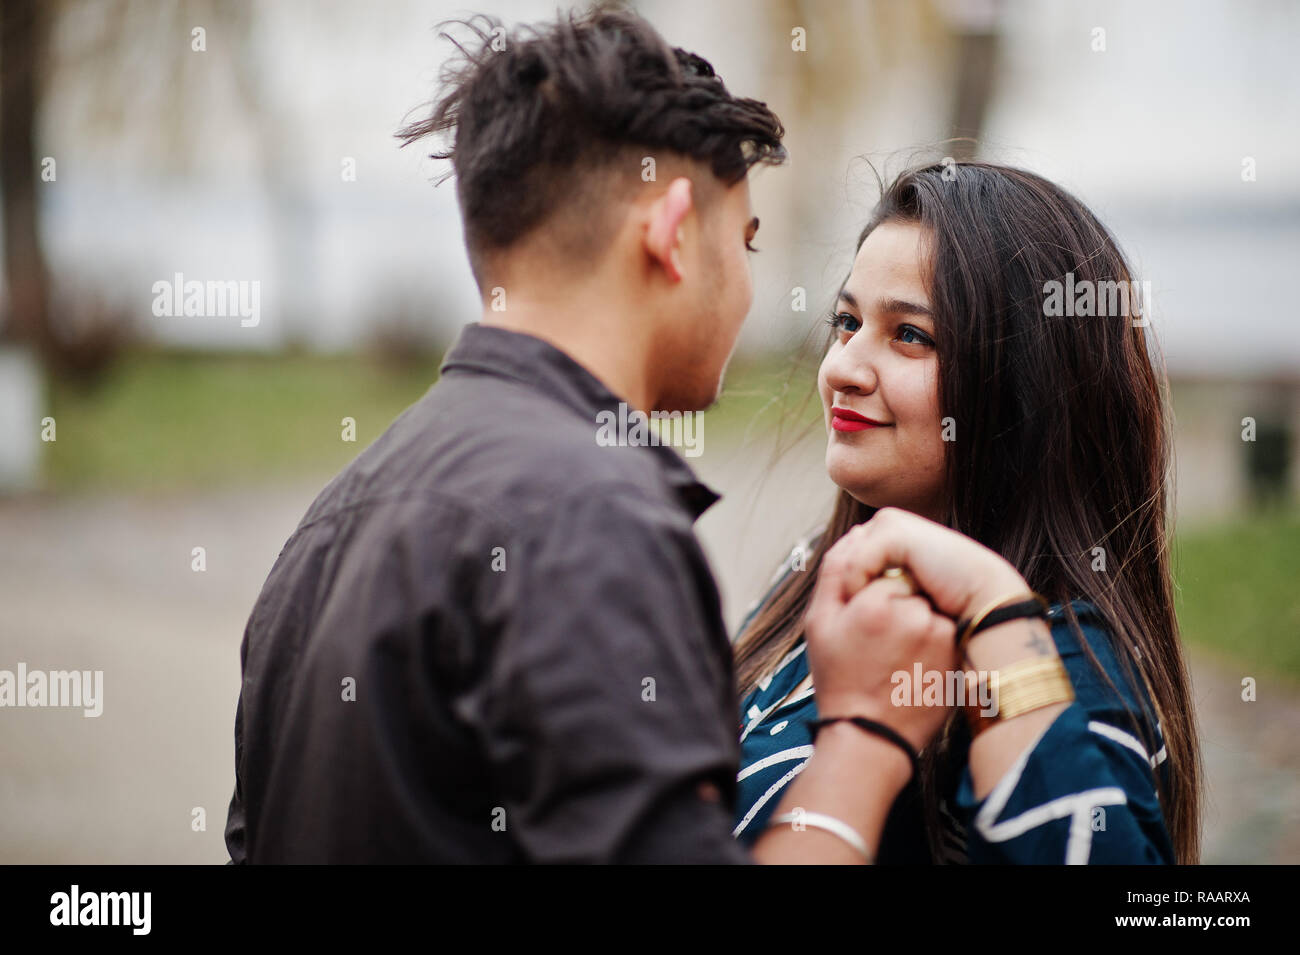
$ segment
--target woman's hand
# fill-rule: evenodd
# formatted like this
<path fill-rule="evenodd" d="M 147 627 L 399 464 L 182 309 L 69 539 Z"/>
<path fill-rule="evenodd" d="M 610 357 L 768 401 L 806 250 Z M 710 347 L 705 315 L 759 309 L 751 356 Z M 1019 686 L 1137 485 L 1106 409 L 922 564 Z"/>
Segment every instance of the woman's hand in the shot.
<path fill-rule="evenodd" d="M 949 671 L 958 668 L 955 620 L 971 615 L 996 599 L 1029 591 L 1022 578 L 1001 556 L 957 532 L 898 508 L 883 508 L 869 521 L 851 530 L 828 551 L 822 563 L 806 621 L 808 652 L 821 713 L 825 716 L 861 715 L 889 725 L 920 750 L 942 725 L 949 708 L 942 706 L 894 706 L 891 701 L 897 671 L 912 677 L 915 663 L 925 671 Z M 879 577 L 887 566 L 905 566 L 926 596 L 909 596 L 910 588 L 900 579 Z"/>
<path fill-rule="evenodd" d="M 956 665 L 955 626 L 949 618 L 935 612 L 923 596 L 910 596 L 908 586 L 899 579 L 880 578 L 862 586 L 848 583 L 859 579 L 855 549 L 861 545 L 861 538 L 850 534 L 831 548 L 823 559 L 806 619 L 807 649 L 821 717 L 862 716 L 882 722 L 906 738 L 917 751 L 924 747 L 941 726 L 949 709 L 939 706 L 898 707 L 891 704 L 895 672 L 903 671 L 911 678 L 915 662 L 927 670 L 950 670 Z"/>
<path fill-rule="evenodd" d="M 887 566 L 900 566 L 907 569 L 938 612 L 954 620 L 970 616 L 999 598 L 1029 594 L 1029 587 L 1015 568 L 999 554 L 964 535 L 906 510 L 888 507 L 881 509 L 869 520 L 851 530 L 839 543 L 845 544 L 843 585 L 847 593 L 854 593 L 879 576 Z"/>

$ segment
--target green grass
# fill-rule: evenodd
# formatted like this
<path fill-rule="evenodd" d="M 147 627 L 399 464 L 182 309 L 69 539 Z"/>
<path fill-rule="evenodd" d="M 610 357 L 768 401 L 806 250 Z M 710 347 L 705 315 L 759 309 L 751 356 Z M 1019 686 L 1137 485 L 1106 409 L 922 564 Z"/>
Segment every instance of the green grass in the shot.
<path fill-rule="evenodd" d="M 735 360 L 728 368 L 723 393 L 717 403 L 706 412 L 706 427 L 713 433 L 721 433 L 732 439 L 743 440 L 762 437 L 779 432 L 783 442 L 804 432 L 810 424 L 820 428 L 822 409 L 815 393 L 816 366 L 803 362 L 794 364 L 768 359 Z"/>
<path fill-rule="evenodd" d="M 364 358 L 305 355 L 216 355 L 146 352 L 127 355 L 92 389 L 56 382 L 50 388 L 50 401 L 57 424 L 57 441 L 46 446 L 45 476 L 52 490 L 197 487 L 257 481 L 268 477 L 336 471 L 382 433 L 397 413 L 420 397 L 436 377 L 438 361 L 432 357 L 394 369 Z M 341 440 L 343 417 L 356 419 L 356 443 Z"/>
<path fill-rule="evenodd" d="M 1300 513 L 1293 510 L 1263 514 L 1222 526 L 1179 534 L 1173 550 L 1174 576 L 1179 588 L 1176 604 L 1185 639 L 1241 666 L 1243 676 L 1275 675 L 1300 686 Z"/>
<path fill-rule="evenodd" d="M 329 356 L 300 353 L 277 355 L 139 351 L 126 355 L 92 388 L 55 380 L 50 387 L 50 412 L 57 421 L 57 441 L 45 446 L 45 487 L 54 491 L 145 489 L 166 490 L 253 482 L 283 476 L 332 474 L 379 436 L 402 410 L 419 399 L 436 379 L 440 356 L 432 354 L 395 365 L 364 354 Z M 810 389 L 811 372 L 792 378 L 789 366 L 738 362 L 729 371 L 726 396 L 707 416 L 708 433 L 763 433 L 780 425 L 790 429 L 816 415 L 816 404 L 803 409 L 802 398 Z M 356 419 L 356 443 L 341 440 L 343 417 Z M 789 382 L 785 401 L 778 397 Z"/>

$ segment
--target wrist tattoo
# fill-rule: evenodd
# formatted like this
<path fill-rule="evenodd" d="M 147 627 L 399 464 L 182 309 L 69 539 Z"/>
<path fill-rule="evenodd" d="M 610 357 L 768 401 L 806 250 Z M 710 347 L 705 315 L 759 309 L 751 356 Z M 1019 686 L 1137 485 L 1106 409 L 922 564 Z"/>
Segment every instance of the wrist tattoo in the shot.
<path fill-rule="evenodd" d="M 1031 639 L 1024 645 L 1028 648 L 1034 650 L 1037 655 L 1042 656 L 1046 656 L 1051 654 L 1051 646 L 1044 638 L 1040 632 L 1035 620 L 1031 625 Z"/>

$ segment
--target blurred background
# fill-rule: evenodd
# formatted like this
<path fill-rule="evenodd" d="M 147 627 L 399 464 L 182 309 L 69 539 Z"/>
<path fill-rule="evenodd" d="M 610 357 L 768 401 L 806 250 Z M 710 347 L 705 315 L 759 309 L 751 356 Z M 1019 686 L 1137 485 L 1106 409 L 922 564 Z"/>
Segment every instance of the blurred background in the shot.
<path fill-rule="evenodd" d="M 447 46 L 433 27 L 445 17 L 485 11 L 511 24 L 552 18 L 554 2 L 494 2 L 470 9 L 438 2 L 0 0 L 0 668 L 103 670 L 104 714 L 92 720 L 71 709 L 0 709 L 0 862 L 225 862 L 222 832 L 233 781 L 233 724 L 243 623 L 280 547 L 322 485 L 434 382 L 441 353 L 480 308 L 462 247 L 453 183 L 431 185 L 443 168 L 392 137 L 409 113 L 431 99 Z M 734 92 L 766 101 L 786 121 L 791 162 L 751 180 L 761 226 L 754 306 L 720 404 L 706 415 L 704 453 L 690 462 L 725 498 L 699 524 L 734 625 L 795 541 L 828 513 L 832 497 L 811 395 L 816 357 L 805 347 L 852 261 L 854 240 L 876 197 L 876 180 L 921 159 L 977 157 L 1031 168 L 1077 193 L 1113 230 L 1154 292 L 1153 324 L 1171 376 L 1177 432 L 1175 576 L 1207 763 L 1205 862 L 1300 862 L 1300 339 L 1290 281 L 1300 261 L 1300 3 L 1269 0 L 1153 2 L 672 0 L 633 3 L 671 42 L 707 57 Z M 231 283 L 247 297 L 219 318 L 166 309 L 155 286 L 192 281 Z"/>

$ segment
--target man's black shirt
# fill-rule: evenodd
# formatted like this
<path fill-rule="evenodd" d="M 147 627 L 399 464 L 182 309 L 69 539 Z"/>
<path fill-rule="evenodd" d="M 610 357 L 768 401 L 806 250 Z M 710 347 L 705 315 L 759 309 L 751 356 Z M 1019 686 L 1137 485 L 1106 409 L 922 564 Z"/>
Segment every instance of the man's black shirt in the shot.
<path fill-rule="evenodd" d="M 692 524 L 716 498 L 668 447 L 600 447 L 596 414 L 619 409 L 619 398 L 571 358 L 536 337 L 470 324 L 445 358 L 439 382 L 323 490 L 283 548 L 250 615 L 241 650 L 243 678 L 235 725 L 236 783 L 225 832 L 233 862 L 748 862 L 730 834 L 738 758 L 734 677 L 716 587 Z"/>

